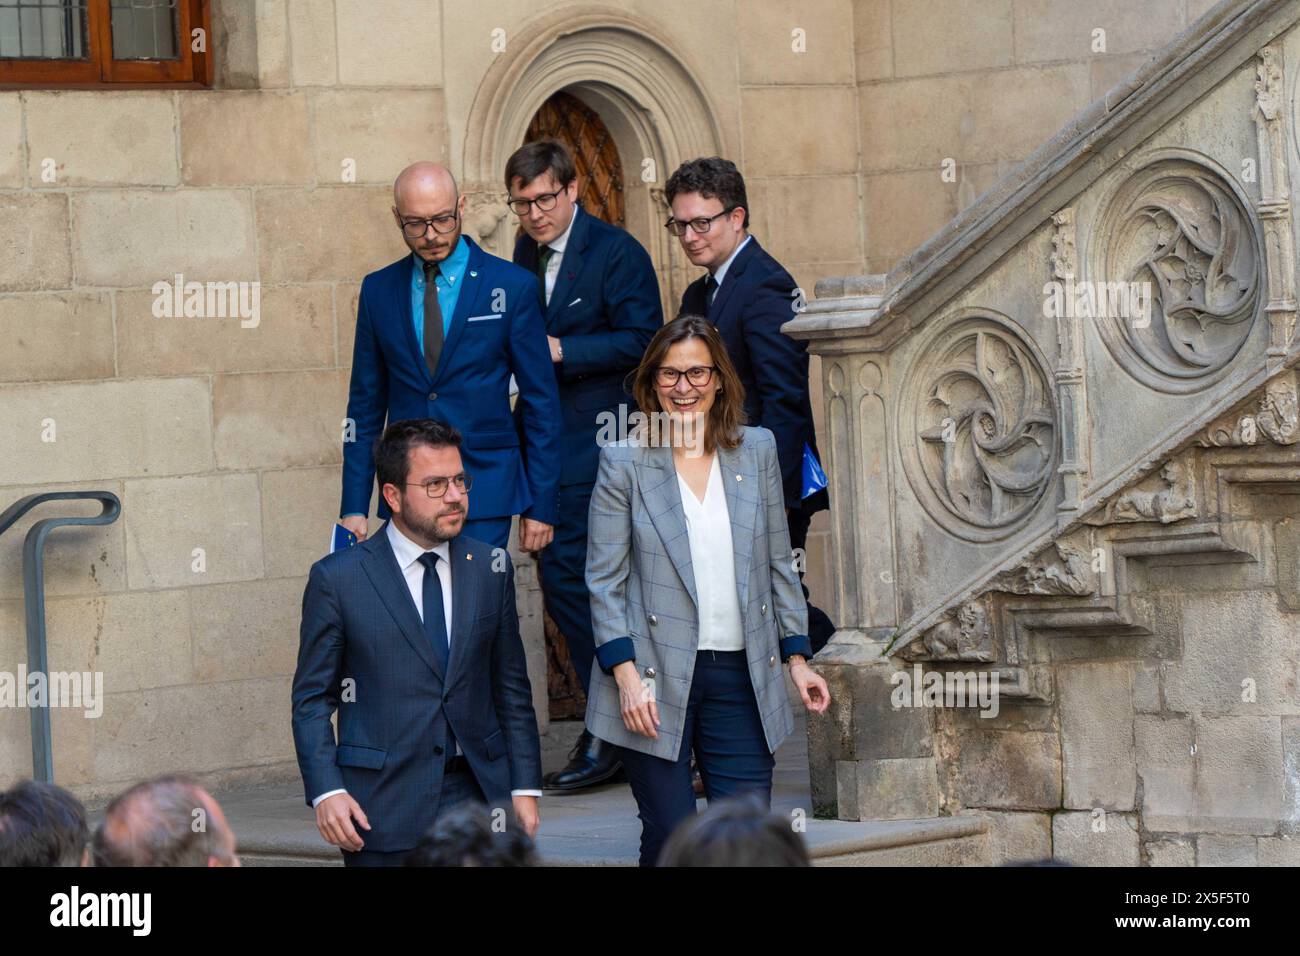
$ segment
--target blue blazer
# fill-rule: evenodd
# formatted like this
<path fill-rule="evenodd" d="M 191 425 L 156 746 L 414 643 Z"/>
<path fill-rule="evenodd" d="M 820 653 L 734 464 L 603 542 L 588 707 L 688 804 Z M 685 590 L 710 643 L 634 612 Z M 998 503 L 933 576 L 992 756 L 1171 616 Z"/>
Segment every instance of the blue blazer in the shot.
<path fill-rule="evenodd" d="M 710 309 L 705 310 L 705 275 L 689 285 L 682 296 L 681 312 L 706 316 L 718 330 L 745 388 L 747 424 L 770 430 L 776 440 L 786 507 L 814 512 L 829 508 L 828 494 L 821 490 L 805 500 L 801 498 L 803 446 L 805 442 L 818 455 L 809 390 L 809 363 L 805 343 L 782 334 L 780 327 L 794 317 L 796 281 L 753 237 L 730 264 Z"/>
<path fill-rule="evenodd" d="M 465 437 L 461 452 L 466 472 L 474 478 L 471 519 L 520 515 L 556 524 L 560 455 L 560 414 L 559 399 L 537 293 L 536 276 L 489 254 L 467 238 L 471 255 L 435 375 L 430 375 L 416 337 L 409 297 L 414 258 L 410 255 L 364 278 L 360 294 L 347 416 L 355 423 L 355 441 L 344 441 L 341 514 L 368 513 L 374 477 L 373 445 L 387 421 L 432 417 L 457 427 Z M 527 462 L 525 466 L 510 408 L 509 381 L 512 372 L 518 384 Z M 386 519 L 389 511 L 381 496 L 378 514 Z"/>
<path fill-rule="evenodd" d="M 447 755 L 439 752 L 449 723 L 490 806 L 511 807 L 511 790 L 542 788 L 540 746 L 524 652 L 518 629 L 512 566 L 507 555 L 505 573 L 494 572 L 491 547 L 462 535 L 451 540 L 452 620 L 450 652 L 445 674 L 433 652 L 384 528 L 359 544 L 318 561 L 312 567 L 303 600 L 299 655 L 292 687 L 292 727 L 307 802 L 331 790 L 346 789 L 366 814 L 373 829 L 361 832 L 367 850 L 391 852 L 412 848 L 433 822 Z M 329 718 L 338 711 L 338 742 Z M 343 701 L 343 680 L 351 679 L 349 698 Z"/>
<path fill-rule="evenodd" d="M 634 371 L 653 335 L 663 323 L 663 313 L 656 276 L 650 256 L 632 235 L 577 209 L 545 318 L 547 334 L 562 339 L 564 362 L 554 365 L 562 408 L 561 465 L 560 485 L 594 483 L 597 474 L 599 417 L 606 410 L 618 418 L 618 405 L 626 402 L 629 415 L 636 407 L 630 393 L 624 390 L 624 380 Z M 522 233 L 515 246 L 513 262 L 537 275 L 537 242 Z"/>

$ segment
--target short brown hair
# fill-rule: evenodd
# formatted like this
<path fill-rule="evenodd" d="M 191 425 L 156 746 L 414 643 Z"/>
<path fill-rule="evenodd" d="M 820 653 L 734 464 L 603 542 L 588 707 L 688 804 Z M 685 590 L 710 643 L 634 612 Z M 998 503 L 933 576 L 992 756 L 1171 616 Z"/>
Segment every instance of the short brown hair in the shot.
<path fill-rule="evenodd" d="M 505 185 L 508 191 L 512 188 L 513 180 L 517 178 L 521 181 L 521 188 L 525 187 L 535 179 L 549 170 L 557 183 L 562 186 L 567 186 L 576 179 L 577 173 L 574 160 L 568 148 L 562 143 L 553 139 L 542 139 L 527 143 L 513 153 L 506 164 L 505 173 Z"/>
<path fill-rule="evenodd" d="M 744 388 L 718 331 L 708 320 L 698 315 L 683 314 L 661 327 L 650 342 L 633 377 L 633 396 L 643 414 L 649 416 L 662 411 L 655 382 L 656 373 L 671 346 L 689 339 L 701 339 L 709 350 L 721 387 L 709 412 L 705 437 L 706 451 L 712 451 L 718 444 L 730 450 L 738 446 L 742 439 L 741 427 L 746 423 L 744 408 Z M 658 429 L 650 429 L 652 437 Z"/>

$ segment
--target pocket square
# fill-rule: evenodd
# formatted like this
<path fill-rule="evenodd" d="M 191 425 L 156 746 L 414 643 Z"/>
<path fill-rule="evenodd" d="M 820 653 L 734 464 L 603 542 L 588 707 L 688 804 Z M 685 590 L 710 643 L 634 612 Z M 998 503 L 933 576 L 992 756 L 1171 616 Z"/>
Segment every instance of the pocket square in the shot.
<path fill-rule="evenodd" d="M 501 313 L 494 313 L 467 317 L 466 322 L 472 322 L 498 320 L 503 317 Z"/>
<path fill-rule="evenodd" d="M 571 307 L 578 304 L 582 301 L 581 296 L 569 303 L 567 307 Z"/>

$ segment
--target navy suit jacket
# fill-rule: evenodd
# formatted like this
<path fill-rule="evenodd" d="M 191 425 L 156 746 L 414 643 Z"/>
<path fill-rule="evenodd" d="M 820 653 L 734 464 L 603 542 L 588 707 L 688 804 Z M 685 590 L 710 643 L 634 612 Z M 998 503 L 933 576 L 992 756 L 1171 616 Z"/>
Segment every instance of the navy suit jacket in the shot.
<path fill-rule="evenodd" d="M 292 727 L 307 802 L 331 790 L 346 789 L 366 814 L 373 829 L 359 831 L 367 850 L 391 852 L 412 848 L 433 822 L 447 757 L 442 751 L 449 723 L 490 806 L 511 807 L 511 790 L 542 788 L 539 736 L 516 612 L 513 570 L 506 555 L 504 571 L 493 570 L 493 551 L 487 544 L 462 536 L 451 539 L 452 625 L 446 673 L 435 656 L 384 529 L 358 544 L 314 563 L 304 595 L 298 660 L 292 687 Z M 338 743 L 329 718 L 338 711 Z"/>
<path fill-rule="evenodd" d="M 560 406 L 534 275 L 484 251 L 468 238 L 469 262 L 435 374 L 431 377 L 414 331 L 410 291 L 414 257 L 410 255 L 364 278 L 360 294 L 347 416 L 355 423 L 355 441 L 344 441 L 341 514 L 368 513 L 374 477 L 373 445 L 387 421 L 433 417 L 461 430 L 463 468 L 474 478 L 471 519 L 520 515 L 556 524 L 560 457 Z M 510 408 L 509 379 L 513 372 L 518 385 L 528 465 L 526 469 Z M 381 496 L 378 514 L 389 516 Z"/>
<path fill-rule="evenodd" d="M 683 294 L 680 312 L 706 316 L 719 332 L 744 386 L 747 424 L 771 430 L 776 442 L 786 507 L 814 512 L 830 507 L 825 490 L 802 500 L 802 456 L 805 442 L 818 455 L 809 390 L 809 363 L 805 343 L 782 334 L 781 326 L 794 317 L 796 283 L 788 272 L 752 238 L 730 264 L 710 309 L 705 310 L 705 275 L 689 285 Z"/>
<path fill-rule="evenodd" d="M 624 390 L 624 380 L 634 371 L 653 335 L 664 322 L 656 275 L 649 255 L 632 235 L 577 209 L 545 316 L 547 334 L 561 339 L 564 361 L 554 366 L 558 383 L 563 423 L 560 485 L 595 482 L 599 457 L 597 437 L 600 413 L 610 411 L 618 420 L 618 405 L 627 403 L 629 416 L 636 407 L 630 393 Z M 537 242 L 522 233 L 516 244 L 512 261 L 537 275 Z"/>

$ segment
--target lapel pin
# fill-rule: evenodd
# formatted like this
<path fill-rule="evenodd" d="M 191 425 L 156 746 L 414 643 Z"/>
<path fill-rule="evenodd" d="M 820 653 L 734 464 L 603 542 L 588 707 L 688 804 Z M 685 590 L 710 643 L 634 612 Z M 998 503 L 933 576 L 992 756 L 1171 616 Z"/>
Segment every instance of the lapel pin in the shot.
<path fill-rule="evenodd" d="M 470 274 L 471 277 L 477 277 L 477 272 L 475 271 L 471 271 Z"/>
<path fill-rule="evenodd" d="M 741 481 L 743 480 L 743 476 L 739 474 L 735 475 L 737 481 Z"/>
<path fill-rule="evenodd" d="M 468 560 L 472 560 L 472 554 L 466 554 L 466 559 Z"/>

